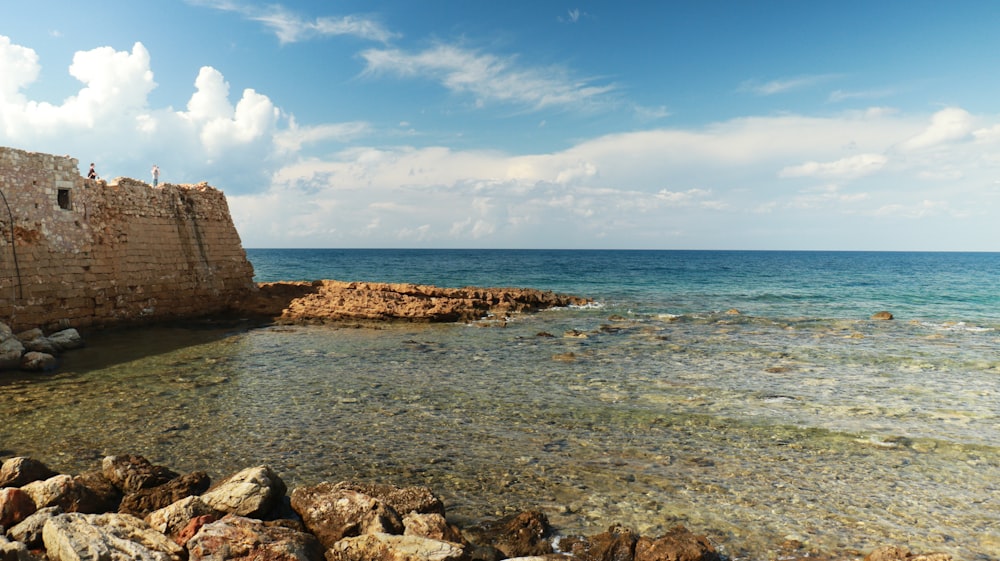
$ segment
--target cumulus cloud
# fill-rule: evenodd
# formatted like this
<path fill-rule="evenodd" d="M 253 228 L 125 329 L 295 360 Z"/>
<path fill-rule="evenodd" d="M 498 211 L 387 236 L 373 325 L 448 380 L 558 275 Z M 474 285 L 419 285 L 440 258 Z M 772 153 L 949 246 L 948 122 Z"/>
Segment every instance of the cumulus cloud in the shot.
<path fill-rule="evenodd" d="M 413 53 L 398 49 L 369 49 L 360 53 L 366 64 L 365 74 L 369 76 L 388 74 L 406 78 L 432 78 L 454 93 L 473 95 L 478 106 L 492 103 L 515 104 L 536 110 L 551 107 L 586 107 L 605 106 L 613 101 L 609 96 L 617 88 L 612 84 L 594 85 L 591 80 L 573 78 L 566 69 L 558 68 L 538 68 L 520 65 L 515 57 L 503 57 L 465 49 L 453 45 L 439 44 L 424 51 Z"/>
<path fill-rule="evenodd" d="M 973 132 L 975 123 L 972 115 L 963 109 L 955 107 L 950 107 L 939 111 L 932 116 L 930 125 L 923 131 L 902 143 L 901 148 L 909 151 L 929 148 L 946 143 L 962 140 L 970 136 Z"/>

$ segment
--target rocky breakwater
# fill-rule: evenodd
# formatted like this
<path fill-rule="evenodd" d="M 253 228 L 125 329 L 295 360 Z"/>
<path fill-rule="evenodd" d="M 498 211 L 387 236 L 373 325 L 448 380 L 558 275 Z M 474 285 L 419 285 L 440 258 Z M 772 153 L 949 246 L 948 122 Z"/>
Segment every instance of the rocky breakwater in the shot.
<path fill-rule="evenodd" d="M 39 461 L 23 457 L 9 458 L 0 468 L 0 560 L 5 561 L 229 561 L 496 561 L 515 558 L 558 561 L 719 561 L 725 559 L 706 538 L 679 526 L 658 537 L 641 536 L 619 525 L 595 536 L 556 536 L 543 513 L 531 510 L 461 528 L 447 520 L 443 503 L 429 488 L 353 482 L 323 483 L 293 489 L 289 496 L 283 480 L 267 466 L 249 467 L 212 485 L 205 471 L 181 475 L 135 455 L 106 456 L 96 470 L 75 476 L 55 473 Z M 950 556 L 938 553 L 914 555 L 905 547 L 887 546 L 866 555 L 866 561 L 948 561 Z M 815 560 L 854 559 L 813 554 L 786 558 Z"/>
<path fill-rule="evenodd" d="M 241 305 L 242 312 L 276 318 L 279 323 L 316 323 L 350 321 L 373 321 L 468 322 L 490 317 L 502 319 L 512 314 L 538 311 L 549 308 L 588 304 L 590 299 L 527 288 L 443 288 L 434 286 L 402 283 L 347 282 L 331 280 L 321 280 L 312 282 L 292 282 L 258 283 L 256 294 Z"/>

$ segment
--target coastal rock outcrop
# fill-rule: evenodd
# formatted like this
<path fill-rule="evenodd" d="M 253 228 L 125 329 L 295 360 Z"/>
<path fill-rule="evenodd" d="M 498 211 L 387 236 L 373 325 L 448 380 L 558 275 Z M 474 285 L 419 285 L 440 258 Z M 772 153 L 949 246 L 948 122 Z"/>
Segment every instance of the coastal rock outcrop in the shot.
<path fill-rule="evenodd" d="M 331 280 L 311 282 L 260 283 L 256 294 L 240 305 L 243 312 L 273 317 L 283 323 L 317 323 L 337 321 L 381 321 L 394 320 L 432 322 L 471 322 L 491 316 L 498 317 L 556 307 L 588 304 L 589 300 L 585 298 L 526 288 L 443 288 L 434 286 L 399 283 L 347 282 Z"/>
<path fill-rule="evenodd" d="M 89 513 L 67 512 L 60 506 L 47 507 L 25 517 L 33 507 L 30 488 L 58 488 L 69 482 L 113 480 L 137 494 L 156 487 L 142 487 L 157 478 L 132 477 L 138 472 L 173 473 L 138 456 L 107 457 L 102 466 L 117 466 L 108 479 L 98 470 L 85 477 L 60 474 L 4 489 L 0 506 L 5 522 L 15 524 L 0 539 L 0 559 L 6 561 L 301 561 L 499 561 L 510 558 L 575 561 L 720 561 L 724 558 L 707 539 L 679 525 L 660 537 L 643 536 L 617 524 L 599 535 L 558 537 L 540 511 L 525 511 L 496 520 L 489 520 L 461 529 L 447 522 L 442 502 L 427 488 L 349 482 L 327 483 L 293 489 L 290 502 L 282 479 L 265 465 L 243 470 L 229 477 L 201 496 L 187 496 L 143 518 L 120 512 Z M 865 561 L 951 561 L 947 553 L 915 554 L 903 546 L 884 546 L 871 551 Z M 27 458 L 7 460 L 3 466 L 27 466 L 40 475 L 52 471 Z M 201 481 L 201 476 L 172 478 L 164 486 L 183 478 Z M 220 510 L 253 511 L 250 516 Z M 401 521 L 397 508 L 407 511 Z M 843 559 L 821 555 L 816 559 Z"/>
<path fill-rule="evenodd" d="M 25 371 L 40 372 L 53 370 L 58 364 L 57 356 L 67 350 L 83 347 L 83 339 L 77 330 L 72 328 L 61 330 L 45 336 L 41 329 L 36 328 L 15 334 L 7 324 L 0 322 L 0 371 L 21 369 Z"/>

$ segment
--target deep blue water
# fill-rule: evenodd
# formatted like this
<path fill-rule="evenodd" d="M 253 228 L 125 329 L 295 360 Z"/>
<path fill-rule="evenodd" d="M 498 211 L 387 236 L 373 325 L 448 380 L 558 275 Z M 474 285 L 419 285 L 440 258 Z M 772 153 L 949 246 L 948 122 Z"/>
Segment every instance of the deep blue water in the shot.
<path fill-rule="evenodd" d="M 645 313 L 691 314 L 736 309 L 757 317 L 860 318 L 881 310 L 889 310 L 899 319 L 1000 324 L 1000 253 L 736 251 L 503 250 L 285 249 L 247 249 L 258 281 L 335 279 L 430 284 L 442 286 L 512 286 L 538 288 L 590 297 L 607 305 Z"/>

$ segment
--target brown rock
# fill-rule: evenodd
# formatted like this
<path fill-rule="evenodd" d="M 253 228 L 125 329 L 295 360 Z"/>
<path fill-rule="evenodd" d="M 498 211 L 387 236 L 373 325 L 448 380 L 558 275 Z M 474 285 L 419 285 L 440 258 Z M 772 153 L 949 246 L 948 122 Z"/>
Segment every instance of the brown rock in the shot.
<path fill-rule="evenodd" d="M 145 517 L 145 521 L 153 528 L 178 542 L 183 543 L 178 538 L 183 531 L 191 525 L 191 521 L 197 518 L 205 520 L 209 517 L 213 521 L 221 518 L 223 514 L 204 503 L 199 497 L 192 496 L 184 498 L 151 513 Z M 192 532 L 184 541 L 194 535 Z"/>
<path fill-rule="evenodd" d="M 161 485 L 177 477 L 178 474 L 162 466 L 155 466 L 143 457 L 134 455 L 106 456 L 102 462 L 102 472 L 106 478 L 126 495 L 137 492 L 141 489 Z"/>
<path fill-rule="evenodd" d="M 394 320 L 440 322 L 459 322 L 474 321 L 490 315 L 502 316 L 507 314 L 529 312 L 557 306 L 581 305 L 587 303 L 587 299 L 531 289 L 487 288 L 442 288 L 425 285 L 355 282 L 322 280 L 309 283 L 260 283 L 255 296 L 244 304 L 248 312 L 279 316 L 283 322 L 296 323 L 353 320 L 377 321 Z"/>
<path fill-rule="evenodd" d="M 589 537 L 580 537 L 562 540 L 559 544 L 575 558 L 581 561 L 633 561 L 635 556 L 636 542 L 640 538 L 629 529 L 619 526 L 612 526 L 607 532 Z"/>
<path fill-rule="evenodd" d="M 14 457 L 4 461 L 0 470 L 0 487 L 21 487 L 30 482 L 44 480 L 57 475 L 57 473 L 38 461 L 27 457 Z"/>
<path fill-rule="evenodd" d="M 36 511 L 36 505 L 30 496 L 21 489 L 12 487 L 0 488 L 0 526 L 7 528 L 11 527 L 21 522 Z"/>
<path fill-rule="evenodd" d="M 103 471 L 92 471 L 75 476 L 74 480 L 88 489 L 91 493 L 94 500 L 93 504 L 86 512 L 96 513 L 105 512 L 112 512 L 117 510 L 122 500 L 122 493 L 115 485 L 104 476 Z"/>
<path fill-rule="evenodd" d="M 207 491 L 210 485 L 210 478 L 204 470 L 187 474 L 171 480 L 159 486 L 141 489 L 124 497 L 118 510 L 123 513 L 133 514 L 138 517 L 144 517 L 153 511 L 158 510 L 189 496 L 199 495 Z"/>
<path fill-rule="evenodd" d="M 664 535 L 655 539 L 640 537 L 635 547 L 635 561 L 721 561 L 722 558 L 704 536 L 695 535 L 682 526 L 677 526 L 669 531 Z"/>
<path fill-rule="evenodd" d="M 519 557 L 545 555 L 553 552 L 551 544 L 546 538 L 549 536 L 551 529 L 544 514 L 536 511 L 527 511 L 494 521 L 490 521 L 466 528 L 463 532 L 464 537 L 475 544 L 491 546 L 499 550 L 507 557 Z"/>
<path fill-rule="evenodd" d="M 204 525 L 217 521 L 219 517 L 211 514 L 207 514 L 192 518 L 188 522 L 174 537 L 175 542 L 183 547 L 199 532 Z"/>
<path fill-rule="evenodd" d="M 228 515 L 219 520 L 203 525 L 194 537 L 187 542 L 190 561 L 210 560 L 215 561 L 235 560 L 248 561 L 322 561 L 324 551 L 314 536 L 278 525 L 268 525 L 261 521 L 234 515 Z"/>
<path fill-rule="evenodd" d="M 388 505 L 397 513 L 403 515 L 413 512 L 422 513 L 434 513 L 445 516 L 445 509 L 443 503 L 433 492 L 430 488 L 422 486 L 399 487 L 387 484 L 372 484 L 346 481 L 335 484 L 335 488 L 354 490 L 380 500 Z"/>
<path fill-rule="evenodd" d="M 329 561 L 467 561 L 463 548 L 457 544 L 415 536 L 393 535 L 381 533 L 375 533 L 342 539 L 326 551 L 325 558 Z"/>
<path fill-rule="evenodd" d="M 35 481 L 21 487 L 22 490 L 29 494 L 37 507 L 42 508 L 53 506 L 58 506 L 66 513 L 94 513 L 99 509 L 100 501 L 90 489 L 69 475 L 61 474 L 42 481 Z"/>
<path fill-rule="evenodd" d="M 449 524 L 443 515 L 435 513 L 424 514 L 412 511 L 403 517 L 404 535 L 413 535 L 443 541 L 447 541 L 460 544 L 464 542 L 460 530 L 453 525 Z"/>
<path fill-rule="evenodd" d="M 872 315 L 871 318 L 873 320 L 890 320 L 894 319 L 894 315 L 887 311 L 879 311 Z"/>
<path fill-rule="evenodd" d="M 301 518 L 306 528 L 316 536 L 325 548 L 329 548 L 342 538 L 377 532 L 392 534 L 401 534 L 404 529 L 402 522 L 396 511 L 382 501 L 354 490 L 339 488 L 335 485 L 326 482 L 310 487 L 299 487 L 292 491 L 291 498 L 291 506 Z"/>

